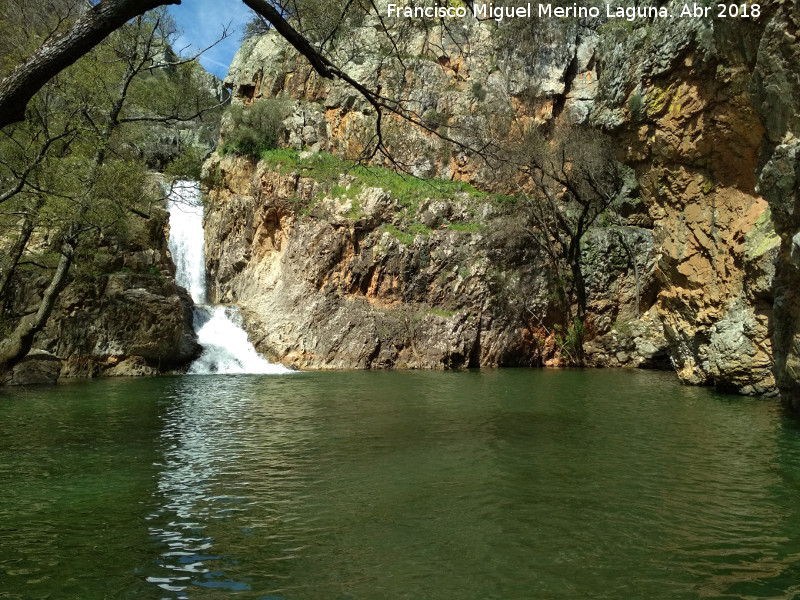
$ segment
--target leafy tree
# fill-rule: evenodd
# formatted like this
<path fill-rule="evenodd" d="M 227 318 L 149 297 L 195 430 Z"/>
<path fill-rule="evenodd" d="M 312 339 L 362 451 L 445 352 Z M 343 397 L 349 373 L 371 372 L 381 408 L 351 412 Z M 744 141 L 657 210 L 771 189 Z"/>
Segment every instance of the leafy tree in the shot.
<path fill-rule="evenodd" d="M 264 17 L 254 12 L 253 15 L 249 21 L 245 25 L 242 35 L 242 39 L 245 40 L 266 34 L 271 29 L 271 25 Z"/>

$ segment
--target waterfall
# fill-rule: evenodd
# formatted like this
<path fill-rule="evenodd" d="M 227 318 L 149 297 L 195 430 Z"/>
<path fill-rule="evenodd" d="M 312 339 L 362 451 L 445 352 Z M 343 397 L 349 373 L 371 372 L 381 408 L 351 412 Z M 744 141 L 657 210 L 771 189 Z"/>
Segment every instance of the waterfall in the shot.
<path fill-rule="evenodd" d="M 199 305 L 206 304 L 205 253 L 204 243 L 203 210 L 198 183 L 189 181 L 176 181 L 168 199 L 168 211 L 170 215 L 170 225 L 169 248 L 176 268 L 175 283 L 188 290 L 194 302 Z"/>
<path fill-rule="evenodd" d="M 288 368 L 270 363 L 258 354 L 241 326 L 241 319 L 236 306 L 215 306 L 207 304 L 205 268 L 203 213 L 199 184 L 189 181 L 179 181 L 174 184 L 168 200 L 168 210 L 170 217 L 169 248 L 176 267 L 176 283 L 188 290 L 195 303 L 193 324 L 199 342 L 203 348 L 201 356 L 190 365 L 189 374 L 273 374 L 290 372 Z"/>

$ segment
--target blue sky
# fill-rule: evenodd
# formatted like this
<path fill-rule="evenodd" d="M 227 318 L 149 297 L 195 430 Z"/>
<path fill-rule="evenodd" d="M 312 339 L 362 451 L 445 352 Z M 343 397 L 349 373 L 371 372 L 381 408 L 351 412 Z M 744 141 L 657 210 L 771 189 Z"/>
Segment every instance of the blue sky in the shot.
<path fill-rule="evenodd" d="M 233 56 L 241 44 L 241 33 L 246 22 L 250 20 L 252 13 L 240 0 L 182 0 L 182 4 L 169 6 L 168 11 L 175 19 L 182 34 L 174 45 L 174 50 L 184 55 L 189 54 L 207 46 L 219 37 L 224 27 L 230 25 L 230 33 L 229 37 L 207 52 L 200 60 L 201 64 L 210 72 L 224 79 Z"/>

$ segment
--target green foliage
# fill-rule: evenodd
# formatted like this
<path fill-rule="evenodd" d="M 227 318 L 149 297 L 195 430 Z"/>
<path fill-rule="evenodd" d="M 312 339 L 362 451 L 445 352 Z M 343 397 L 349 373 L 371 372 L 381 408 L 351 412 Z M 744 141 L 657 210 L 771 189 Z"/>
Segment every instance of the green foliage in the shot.
<path fill-rule="evenodd" d="M 316 43 L 326 40 L 336 41 L 340 39 L 347 39 L 353 31 L 363 24 L 364 18 L 371 6 L 368 2 L 354 2 L 350 0 L 326 0 L 322 3 L 318 0 L 293 0 L 290 4 L 291 9 L 285 9 L 288 17 L 296 30 L 312 42 Z"/>
<path fill-rule="evenodd" d="M 444 126 L 447 122 L 448 116 L 438 112 L 434 109 L 429 109 L 425 111 L 422 117 L 423 122 L 427 125 L 432 128 L 438 128 Z"/>
<path fill-rule="evenodd" d="M 220 152 L 224 155 L 230 153 L 259 157 L 266 152 L 278 148 L 283 128 L 283 121 L 289 114 L 289 103 L 283 99 L 270 98 L 258 100 L 249 106 L 231 105 L 226 112 L 226 123 L 222 131 L 222 143 Z"/>
<path fill-rule="evenodd" d="M 252 12 L 252 17 L 245 25 L 242 35 L 242 40 L 246 40 L 252 38 L 261 36 L 267 33 L 271 28 L 271 24 L 266 19 L 254 12 Z"/>
<path fill-rule="evenodd" d="M 201 139 L 208 145 L 217 137 L 211 111 L 219 102 L 209 90 L 209 76 L 193 63 L 180 64 L 168 46 L 175 28 L 165 9 L 158 9 L 125 23 L 87 54 L 48 82 L 28 105 L 24 121 L 5 128 L 0 143 L 0 193 L 6 196 L 0 204 L 0 277 L 19 281 L 30 279 L 43 288 L 61 257 L 62 240 L 75 250 L 71 276 L 90 277 L 123 269 L 120 248 L 140 250 L 152 245 L 154 218 L 162 213 L 152 209 L 161 196 L 149 166 L 165 163 L 174 153 L 177 122 L 183 132 L 189 129 L 192 144 Z M 83 12 L 85 3 L 72 0 L 10 0 L 0 3 L 0 55 L 0 73 L 15 66 L 23 56 L 49 36 L 69 26 Z M 169 172 L 182 176 L 199 176 L 200 152 L 191 149 L 173 161 Z M 13 294 L 7 293 L 0 301 L 2 307 L 18 312 Z M 200 127 L 185 124 L 201 113 L 206 119 Z M 12 243 L 22 248 L 20 263 L 9 251 Z"/>
<path fill-rule="evenodd" d="M 582 321 L 575 316 L 572 323 L 568 329 L 565 344 L 565 350 L 571 358 L 577 361 L 583 358 L 583 345 L 586 333 L 585 327 Z"/>
<path fill-rule="evenodd" d="M 474 81 L 471 87 L 471 91 L 472 95 L 476 100 L 481 101 L 486 100 L 487 92 L 479 81 Z"/>
<path fill-rule="evenodd" d="M 446 318 L 454 317 L 459 311 L 446 310 L 438 308 L 432 308 L 428 310 L 429 314 L 430 314 Z"/>
<path fill-rule="evenodd" d="M 186 179 L 199 181 L 201 177 L 202 166 L 205 159 L 205 153 L 193 146 L 186 146 L 179 156 L 168 164 L 164 171 L 166 175 L 179 179 Z"/>
<path fill-rule="evenodd" d="M 16 0 L 1 0 L 0 5 L 0 79 L 4 76 L 7 70 L 21 62 L 35 50 L 43 40 L 54 33 L 62 32 L 73 23 L 78 14 L 79 3 L 74 0 Z"/>
<path fill-rule="evenodd" d="M 395 227 L 391 224 L 384 224 L 383 229 L 389 233 L 403 244 L 407 246 L 413 245 L 414 238 L 415 236 L 408 233 L 400 230 Z"/>
<path fill-rule="evenodd" d="M 347 217 L 355 220 L 359 220 L 363 215 L 363 211 L 360 202 L 357 200 L 353 200 L 351 208 L 345 215 Z"/>
<path fill-rule="evenodd" d="M 640 121 L 643 115 L 644 102 L 644 98 L 641 92 L 637 90 L 629 97 L 628 106 L 631 116 L 634 121 Z"/>
<path fill-rule="evenodd" d="M 636 26 L 634 22 L 623 19 L 619 19 L 615 18 L 608 21 L 602 25 L 599 29 L 601 36 L 626 36 L 630 34 Z M 613 39 L 620 39 L 616 37 Z"/>
<path fill-rule="evenodd" d="M 471 199 L 487 199 L 489 195 L 476 189 L 467 183 L 440 179 L 426 180 L 379 167 L 367 167 L 350 162 L 328 153 L 315 153 L 301 159 L 298 151 L 287 149 L 275 149 L 261 153 L 261 158 L 271 167 L 282 173 L 298 173 L 302 176 L 308 176 L 323 184 L 330 190 L 328 194 L 334 197 L 345 196 L 353 198 L 367 187 L 380 187 L 388 191 L 401 207 L 413 209 L 424 199 L 448 199 L 457 194 L 462 194 Z M 346 174 L 354 179 L 347 188 L 338 185 L 342 174 Z"/>
<path fill-rule="evenodd" d="M 412 222 L 403 230 L 397 228 L 391 224 L 386 224 L 381 227 L 402 243 L 407 246 L 413 245 L 415 238 L 419 235 L 426 238 L 432 231 L 430 228 L 420 223 Z"/>
<path fill-rule="evenodd" d="M 633 333 L 634 329 L 632 321 L 621 321 L 617 320 L 612 326 L 612 330 L 616 331 L 621 335 L 625 336 L 629 336 Z"/>
<path fill-rule="evenodd" d="M 263 152 L 260 157 L 269 167 L 283 174 L 298 174 L 302 177 L 312 178 L 322 186 L 317 199 L 329 198 L 350 200 L 351 206 L 345 216 L 356 221 L 363 217 L 363 208 L 358 196 L 368 188 L 378 187 L 388 192 L 396 203 L 398 219 L 392 225 L 386 224 L 382 228 L 405 245 L 412 245 L 417 235 L 429 236 L 433 230 L 415 219 L 421 202 L 425 200 L 451 200 L 456 196 L 465 201 L 476 203 L 493 200 L 494 196 L 482 192 L 463 182 L 447 180 L 425 180 L 379 167 L 366 167 L 349 162 L 328 153 L 318 153 L 301 156 L 300 152 L 288 149 L 276 149 Z M 455 222 L 447 224 L 450 230 L 468 233 L 474 233 L 484 230 L 486 226 L 476 222 Z M 297 207 L 298 215 L 303 216 L 313 214 L 310 206 Z M 342 179 L 343 174 L 347 179 L 346 184 Z M 502 201 L 510 201 L 507 196 Z"/>
<path fill-rule="evenodd" d="M 582 364 L 583 358 L 583 345 L 586 333 L 584 325 L 580 319 L 576 317 L 567 326 L 566 331 L 559 325 L 554 325 L 555 335 L 555 342 L 560 349 L 563 357 L 571 364 Z"/>
<path fill-rule="evenodd" d="M 472 222 L 470 223 L 451 223 L 447 226 L 449 230 L 457 231 L 468 232 L 472 233 L 481 231 L 485 229 L 485 225 L 479 224 L 481 223 Z"/>
<path fill-rule="evenodd" d="M 503 206 L 507 206 L 512 207 L 517 205 L 521 200 L 519 196 L 515 196 L 503 194 L 497 194 L 492 196 L 493 201 L 496 205 Z"/>
<path fill-rule="evenodd" d="M 155 194 L 148 192 L 149 169 L 140 161 L 109 160 L 94 169 L 95 182 L 84 198 L 79 209 L 82 214 L 82 220 L 98 229 L 122 233 L 126 232 L 126 219 L 132 207 L 146 208 L 149 203 L 155 200 Z"/>
<path fill-rule="evenodd" d="M 216 189 L 220 187 L 223 183 L 223 179 L 222 170 L 218 164 L 213 170 L 206 173 L 205 177 L 201 177 L 200 181 L 203 186 L 209 189 Z"/>
<path fill-rule="evenodd" d="M 272 150 L 267 150 L 261 153 L 260 158 L 272 166 L 285 167 L 291 169 L 303 162 L 305 167 L 311 161 L 302 161 L 299 157 L 299 152 L 295 150 L 287 148 L 279 148 Z"/>
<path fill-rule="evenodd" d="M 407 227 L 407 231 L 414 236 L 419 235 L 426 237 L 432 232 L 431 228 L 421 223 L 413 222 Z"/>

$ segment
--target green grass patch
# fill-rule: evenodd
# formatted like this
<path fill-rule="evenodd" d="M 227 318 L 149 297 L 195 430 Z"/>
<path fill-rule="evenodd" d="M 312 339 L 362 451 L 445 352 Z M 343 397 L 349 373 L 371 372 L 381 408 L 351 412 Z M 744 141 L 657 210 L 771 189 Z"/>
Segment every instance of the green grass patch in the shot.
<path fill-rule="evenodd" d="M 400 230 L 390 224 L 383 225 L 383 229 L 389 233 L 403 244 L 407 246 L 412 245 L 414 240 L 414 236 L 410 234 Z"/>
<path fill-rule="evenodd" d="M 422 235 L 426 237 L 432 232 L 431 228 L 421 223 L 415 222 L 411 222 L 407 228 L 408 232 L 415 235 Z"/>
<path fill-rule="evenodd" d="M 450 311 L 438 308 L 431 308 L 427 313 L 446 318 L 454 317 L 459 311 Z"/>
<path fill-rule="evenodd" d="M 333 197 L 356 198 L 361 191 L 368 187 L 379 187 L 389 192 L 393 199 L 397 199 L 399 207 L 415 211 L 420 201 L 425 199 L 444 200 L 451 199 L 458 194 L 467 196 L 470 200 L 483 200 L 489 197 L 488 193 L 480 191 L 467 183 L 440 179 L 422 179 L 380 167 L 367 167 L 350 162 L 328 153 L 320 152 L 301 158 L 299 151 L 287 149 L 277 149 L 263 151 L 259 157 L 270 167 L 283 174 L 295 173 L 315 179 L 328 189 L 328 194 Z M 346 187 L 339 184 L 340 178 L 344 173 L 355 179 Z"/>
<path fill-rule="evenodd" d="M 347 212 L 345 216 L 355 220 L 359 220 L 363 216 L 363 212 L 361 204 L 358 200 L 353 200 L 352 203 L 351 209 Z"/>
<path fill-rule="evenodd" d="M 389 233 L 404 245 L 408 246 L 412 245 L 417 235 L 421 235 L 426 238 L 432 231 L 429 227 L 417 222 L 413 222 L 403 229 L 399 229 L 391 224 L 385 224 L 382 226 L 383 230 Z"/>
<path fill-rule="evenodd" d="M 453 231 L 470 232 L 472 233 L 481 231 L 485 229 L 485 225 L 478 223 L 473 222 L 471 223 L 451 223 L 448 225 L 448 229 Z"/>

